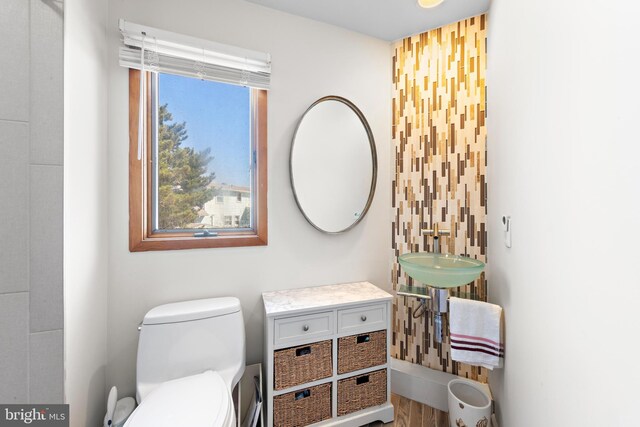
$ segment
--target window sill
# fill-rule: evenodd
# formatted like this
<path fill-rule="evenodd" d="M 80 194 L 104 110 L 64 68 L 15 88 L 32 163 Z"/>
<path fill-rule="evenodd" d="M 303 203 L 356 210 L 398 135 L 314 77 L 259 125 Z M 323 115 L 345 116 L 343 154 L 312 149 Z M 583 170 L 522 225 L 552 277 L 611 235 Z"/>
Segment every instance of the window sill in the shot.
<path fill-rule="evenodd" d="M 151 237 L 144 239 L 137 239 L 129 241 L 129 248 L 131 252 L 139 252 L 165 250 L 176 250 L 191 249 L 212 248 L 233 247 L 256 246 L 262 246 L 267 245 L 267 238 L 254 234 L 232 235 L 209 237 Z"/>

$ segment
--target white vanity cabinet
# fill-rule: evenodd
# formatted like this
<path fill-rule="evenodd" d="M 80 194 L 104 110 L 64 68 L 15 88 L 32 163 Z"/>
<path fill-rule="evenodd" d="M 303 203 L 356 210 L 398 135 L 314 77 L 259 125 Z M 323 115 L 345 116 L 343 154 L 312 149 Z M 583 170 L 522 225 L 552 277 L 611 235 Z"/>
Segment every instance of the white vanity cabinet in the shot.
<path fill-rule="evenodd" d="M 390 385 L 391 295 L 368 282 L 353 283 L 268 292 L 263 293 L 265 316 L 265 339 L 264 360 L 266 395 L 266 427 L 295 427 L 310 424 L 321 426 L 360 426 L 375 421 L 390 422 L 394 419 L 393 408 L 390 402 Z"/>

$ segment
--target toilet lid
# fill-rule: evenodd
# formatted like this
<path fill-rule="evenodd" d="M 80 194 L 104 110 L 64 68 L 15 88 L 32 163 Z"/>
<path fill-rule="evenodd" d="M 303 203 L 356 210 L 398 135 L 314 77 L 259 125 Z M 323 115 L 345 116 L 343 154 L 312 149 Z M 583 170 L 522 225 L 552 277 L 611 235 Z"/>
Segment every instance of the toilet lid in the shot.
<path fill-rule="evenodd" d="M 217 372 L 207 371 L 200 374 L 169 381 L 160 385 L 145 398 L 127 421 L 124 427 L 173 427 L 177 426 L 204 427 L 222 426 L 228 424 L 228 418 L 233 416 L 232 405 L 229 391 L 222 378 Z"/>

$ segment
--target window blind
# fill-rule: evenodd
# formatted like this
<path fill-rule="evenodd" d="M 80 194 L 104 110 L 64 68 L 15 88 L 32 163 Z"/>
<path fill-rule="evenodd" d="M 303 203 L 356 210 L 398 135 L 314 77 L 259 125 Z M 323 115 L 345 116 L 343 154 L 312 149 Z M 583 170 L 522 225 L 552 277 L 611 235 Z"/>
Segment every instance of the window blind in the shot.
<path fill-rule="evenodd" d="M 119 64 L 124 67 L 149 71 L 173 74 L 263 89 L 268 89 L 270 84 L 271 59 L 269 54 L 245 49 L 135 24 L 121 19 L 119 25 L 123 43 L 119 53 Z"/>

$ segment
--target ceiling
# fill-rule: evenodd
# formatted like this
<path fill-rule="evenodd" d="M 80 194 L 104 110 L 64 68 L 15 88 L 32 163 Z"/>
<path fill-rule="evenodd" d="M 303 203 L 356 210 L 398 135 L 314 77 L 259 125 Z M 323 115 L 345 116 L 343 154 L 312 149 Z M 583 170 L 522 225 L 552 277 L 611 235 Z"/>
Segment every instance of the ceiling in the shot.
<path fill-rule="evenodd" d="M 417 0 L 246 0 L 253 3 L 345 28 L 384 40 L 394 41 L 410 35 L 416 34 L 486 12 L 489 8 L 490 0 L 446 0 L 436 8 L 426 9 L 418 6 Z"/>

